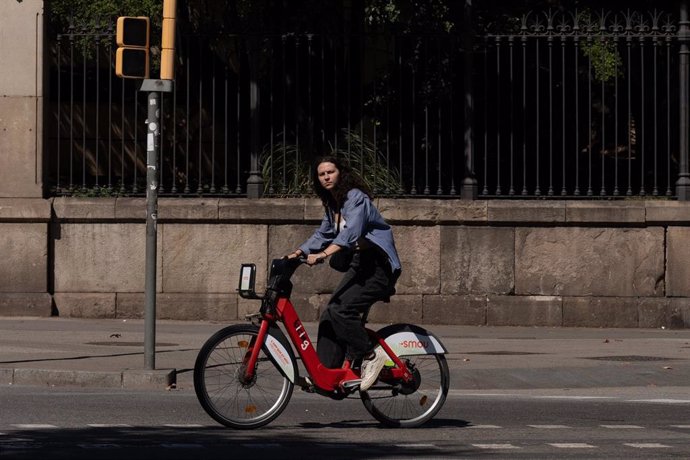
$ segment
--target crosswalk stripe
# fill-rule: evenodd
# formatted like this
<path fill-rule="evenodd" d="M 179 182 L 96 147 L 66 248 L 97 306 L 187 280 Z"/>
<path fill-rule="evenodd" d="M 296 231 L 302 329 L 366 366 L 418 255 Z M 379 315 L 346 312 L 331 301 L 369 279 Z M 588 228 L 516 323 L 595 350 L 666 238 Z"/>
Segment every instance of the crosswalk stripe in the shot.
<path fill-rule="evenodd" d="M 131 427 L 131 425 L 125 424 L 88 424 L 86 425 L 92 428 L 114 428 Z"/>
<path fill-rule="evenodd" d="M 549 445 L 553 446 L 553 447 L 566 449 L 569 448 L 577 449 L 578 448 L 595 448 L 597 447 L 586 443 L 549 443 Z"/>
<path fill-rule="evenodd" d="M 504 443 L 502 444 L 472 444 L 472 446 L 482 449 L 520 449 L 520 447 L 512 445 L 513 444 L 508 443 Z"/>
<path fill-rule="evenodd" d="M 11 425 L 11 426 L 22 429 L 53 429 L 58 428 L 57 426 L 49 424 L 13 424 L 15 425 Z"/>
<path fill-rule="evenodd" d="M 565 429 L 570 428 L 570 427 L 563 425 L 527 425 L 528 427 L 540 429 Z"/>
<path fill-rule="evenodd" d="M 643 429 L 643 427 L 642 426 L 632 425 L 600 425 L 601 427 L 609 429 Z"/>
<path fill-rule="evenodd" d="M 201 428 L 205 425 L 197 424 L 164 424 L 165 427 L 172 428 Z"/>
<path fill-rule="evenodd" d="M 631 447 L 643 449 L 646 448 L 670 448 L 671 446 L 666 445 L 658 443 L 624 443 L 624 445 Z"/>
<path fill-rule="evenodd" d="M 626 401 L 631 402 L 652 403 L 673 404 L 690 404 L 690 399 L 661 399 L 636 399 Z"/>

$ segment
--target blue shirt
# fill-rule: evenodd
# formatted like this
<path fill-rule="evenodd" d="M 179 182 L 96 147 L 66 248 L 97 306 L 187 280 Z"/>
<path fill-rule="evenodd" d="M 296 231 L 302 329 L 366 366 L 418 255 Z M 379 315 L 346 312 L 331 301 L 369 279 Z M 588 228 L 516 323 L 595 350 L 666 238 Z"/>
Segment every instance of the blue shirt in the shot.
<path fill-rule="evenodd" d="M 388 257 L 393 272 L 401 270 L 401 264 L 395 246 L 392 230 L 383 218 L 367 194 L 354 187 L 348 192 L 347 197 L 340 211 L 341 218 L 344 224 L 338 233 L 333 211 L 328 209 L 325 214 L 320 226 L 309 239 L 300 246 L 300 250 L 305 254 L 321 251 L 331 243 L 345 248 L 354 249 L 359 238 L 363 238 L 381 248 Z"/>

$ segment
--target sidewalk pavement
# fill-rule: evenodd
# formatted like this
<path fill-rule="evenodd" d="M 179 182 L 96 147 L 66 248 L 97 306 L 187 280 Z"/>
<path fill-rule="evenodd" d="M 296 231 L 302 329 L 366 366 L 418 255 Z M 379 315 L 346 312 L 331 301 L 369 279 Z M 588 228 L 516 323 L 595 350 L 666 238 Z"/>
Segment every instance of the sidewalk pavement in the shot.
<path fill-rule="evenodd" d="M 451 375 L 451 389 L 459 391 L 512 391 L 542 389 L 556 390 L 635 387 L 675 389 L 676 393 L 690 395 L 690 330 L 497 327 L 431 325 L 426 327 L 442 339 L 449 352 L 447 357 Z M 156 328 L 155 370 L 146 370 L 144 358 L 144 321 L 138 320 L 104 319 L 24 318 L 0 318 L 0 385 L 36 385 L 111 388 L 139 388 L 193 390 L 193 366 L 199 349 L 210 336 L 227 324 L 205 322 L 157 321 Z M 316 324 L 305 325 L 312 340 L 316 338 Z"/>

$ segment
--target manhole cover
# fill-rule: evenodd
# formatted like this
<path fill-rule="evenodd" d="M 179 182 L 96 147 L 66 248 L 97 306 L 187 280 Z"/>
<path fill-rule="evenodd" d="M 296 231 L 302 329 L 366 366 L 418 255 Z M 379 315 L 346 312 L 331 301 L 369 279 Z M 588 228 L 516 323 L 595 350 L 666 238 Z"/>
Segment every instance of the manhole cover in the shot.
<path fill-rule="evenodd" d="M 629 356 L 613 356 L 593 357 L 589 357 L 584 359 L 600 360 L 607 361 L 635 361 L 639 362 L 662 361 L 666 361 L 673 360 L 676 358 L 671 358 L 648 356 L 631 355 Z"/>
<path fill-rule="evenodd" d="M 545 354 L 543 353 L 524 352 L 516 351 L 480 351 L 478 352 L 466 352 L 465 354 L 488 355 L 530 355 Z"/>
<path fill-rule="evenodd" d="M 126 346 L 139 347 L 144 346 L 144 342 L 135 342 L 113 341 L 104 341 L 102 342 L 89 342 L 85 344 L 87 345 L 110 346 Z M 169 343 L 156 343 L 156 346 L 166 347 L 171 346 L 179 346 L 179 344 Z"/>

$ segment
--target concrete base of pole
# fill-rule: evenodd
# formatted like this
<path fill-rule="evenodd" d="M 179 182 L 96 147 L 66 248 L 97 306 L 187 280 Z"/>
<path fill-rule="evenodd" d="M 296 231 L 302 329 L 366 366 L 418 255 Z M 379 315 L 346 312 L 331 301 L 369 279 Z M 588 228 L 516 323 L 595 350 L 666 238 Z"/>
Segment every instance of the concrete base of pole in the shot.
<path fill-rule="evenodd" d="M 473 200 L 477 199 L 478 195 L 478 185 L 476 179 L 468 177 L 464 179 L 462 184 L 461 191 L 461 199 Z"/>
<path fill-rule="evenodd" d="M 675 187 L 676 193 L 676 197 L 677 195 L 679 201 L 690 201 L 690 178 L 686 177 L 681 177 L 676 183 Z"/>
<path fill-rule="evenodd" d="M 256 171 L 252 171 L 247 181 L 247 198 L 260 198 L 263 196 L 264 182 L 262 177 Z"/>

